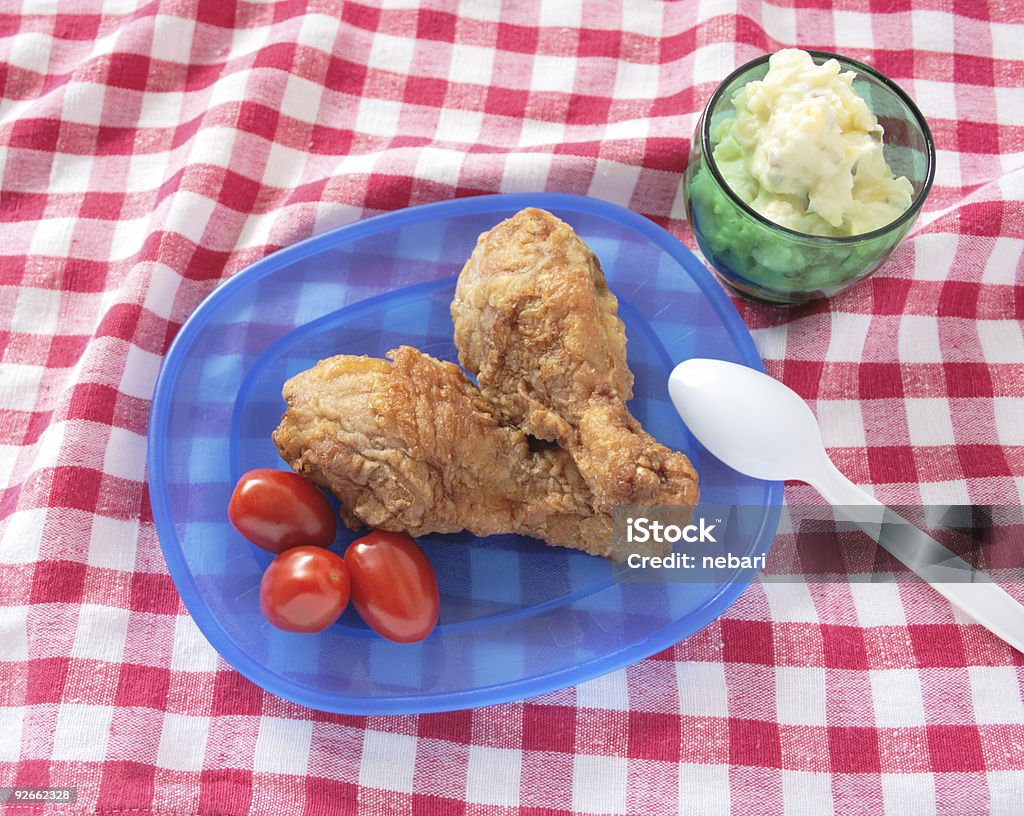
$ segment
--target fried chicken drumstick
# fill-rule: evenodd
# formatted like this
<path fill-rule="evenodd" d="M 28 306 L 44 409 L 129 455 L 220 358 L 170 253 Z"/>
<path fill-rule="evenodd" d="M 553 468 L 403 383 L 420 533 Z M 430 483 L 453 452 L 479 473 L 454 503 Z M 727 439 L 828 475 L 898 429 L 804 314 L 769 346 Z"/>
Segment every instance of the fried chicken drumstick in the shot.
<path fill-rule="evenodd" d="M 542 539 L 547 543 L 607 556 L 611 555 L 611 520 L 607 513 L 595 511 L 590 490 L 567 452 L 552 447 L 534 451 L 523 432 L 508 425 L 457 366 L 434 359 L 412 348 L 402 347 L 388 353 L 392 361 L 339 354 L 288 380 L 283 391 L 288 407 L 273 437 L 282 458 L 295 470 L 333 493 L 341 501 L 343 521 L 355 530 L 365 526 L 417 535 L 467 530 L 478 536 L 512 532 Z"/>
<path fill-rule="evenodd" d="M 624 326 L 617 315 L 617 300 L 608 288 L 598 260 L 571 227 L 546 211 L 526 208 L 482 235 L 460 275 L 451 309 L 461 364 L 476 377 L 482 395 L 502 416 L 528 434 L 554 442 L 570 453 L 594 496 L 595 507 L 604 510 L 628 504 L 695 505 L 698 499 L 697 475 L 687 457 L 660 444 L 644 431 L 625 405 L 632 395 L 633 376 L 626 363 Z"/>

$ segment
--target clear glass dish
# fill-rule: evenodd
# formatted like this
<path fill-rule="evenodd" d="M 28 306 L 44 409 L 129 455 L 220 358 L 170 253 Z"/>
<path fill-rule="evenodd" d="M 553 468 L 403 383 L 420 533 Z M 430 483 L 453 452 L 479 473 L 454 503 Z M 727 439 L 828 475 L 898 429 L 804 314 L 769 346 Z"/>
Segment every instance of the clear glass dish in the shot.
<path fill-rule="evenodd" d="M 734 93 L 748 82 L 762 79 L 768 71 L 770 53 L 752 60 L 729 75 L 714 92 L 697 123 L 684 180 L 685 207 L 699 248 L 722 282 L 733 291 L 756 300 L 780 304 L 794 304 L 837 294 L 858 282 L 880 266 L 912 227 L 930 190 L 934 175 L 935 149 L 927 123 L 915 104 L 897 85 L 871 67 L 839 55 L 818 51 L 809 51 L 817 65 L 835 58 L 844 70 L 854 70 L 857 75 L 852 87 L 866 102 L 884 128 L 884 156 L 896 176 L 907 176 L 913 187 L 913 203 L 901 216 L 878 230 L 849 237 L 832 237 L 803 234 L 775 224 L 748 206 L 727 184 L 714 161 L 712 134 L 721 119 L 736 115 L 731 101 Z"/>

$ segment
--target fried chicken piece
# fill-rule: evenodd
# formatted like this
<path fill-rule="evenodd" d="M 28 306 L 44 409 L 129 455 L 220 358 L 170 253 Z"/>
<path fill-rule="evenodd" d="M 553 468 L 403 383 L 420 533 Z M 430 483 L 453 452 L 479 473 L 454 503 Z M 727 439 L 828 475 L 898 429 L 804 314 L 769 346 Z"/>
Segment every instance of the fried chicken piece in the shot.
<path fill-rule="evenodd" d="M 617 300 L 607 286 L 599 261 L 571 227 L 546 211 L 531 208 L 523 210 L 481 235 L 471 256 L 461 272 L 451 309 L 461 364 L 476 377 L 482 394 L 504 417 L 530 435 L 555 442 L 570 453 L 594 495 L 595 506 L 605 511 L 621 505 L 696 505 L 698 498 L 697 474 L 686 456 L 663 446 L 646 433 L 625 405 L 632 395 L 633 378 L 626 361 L 624 325 L 617 315 Z"/>
<path fill-rule="evenodd" d="M 283 392 L 288 407 L 272 437 L 283 459 L 296 471 L 332 492 L 341 501 L 343 521 L 354 530 L 363 526 L 418 535 L 467 530 L 479 536 L 513 532 L 545 540 L 550 544 L 607 556 L 611 554 L 611 517 L 594 509 L 590 491 L 568 453 L 554 447 L 533 451 L 524 433 L 506 423 L 456 365 L 435 359 L 407 346 L 388 353 L 391 360 L 342 355 L 326 359 L 286 382 Z"/>

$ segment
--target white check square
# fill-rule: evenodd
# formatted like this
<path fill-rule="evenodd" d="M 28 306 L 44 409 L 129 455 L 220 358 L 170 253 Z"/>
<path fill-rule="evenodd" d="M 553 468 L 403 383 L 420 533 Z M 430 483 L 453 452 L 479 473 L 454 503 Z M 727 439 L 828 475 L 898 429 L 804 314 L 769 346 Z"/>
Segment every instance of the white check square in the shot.
<path fill-rule="evenodd" d="M 914 239 L 914 279 L 921 281 L 943 281 L 949 279 L 951 268 L 955 255 L 950 249 L 952 238 L 948 235 L 936 235 L 928 234 Z M 936 184 L 951 186 L 960 186 L 959 154 L 951 151 L 936 151 Z M 939 177 L 944 174 L 943 180 Z"/>
<path fill-rule="evenodd" d="M 583 4 L 570 2 L 563 0 L 542 0 L 540 9 L 539 22 L 540 26 L 552 27 L 579 28 L 581 24 Z"/>
<path fill-rule="evenodd" d="M 9 324 L 12 331 L 31 334 L 53 335 L 57 328 L 63 294 L 57 289 L 49 289 L 27 286 L 20 289 L 14 313 Z"/>
<path fill-rule="evenodd" d="M 290 73 L 287 79 L 279 107 L 280 113 L 303 122 L 312 124 L 317 121 L 323 90 L 322 84 L 313 82 Z"/>
<path fill-rule="evenodd" d="M 1003 446 L 1024 445 L 1024 397 L 995 397 L 993 401 L 996 428 L 999 441 Z"/>
<path fill-rule="evenodd" d="M 615 139 L 622 140 L 645 139 L 651 135 L 651 124 L 650 120 L 639 118 L 633 118 L 610 123 L 604 126 L 605 133 L 604 137 L 607 141 Z"/>
<path fill-rule="evenodd" d="M 53 193 L 85 193 L 92 189 L 91 179 L 95 160 L 93 157 L 56 151 L 52 156 L 50 179 L 50 188 Z"/>
<path fill-rule="evenodd" d="M 519 803 L 522 754 L 517 750 L 496 748 L 472 744 L 469 748 L 466 797 L 468 801 L 476 804 L 515 808 Z"/>
<path fill-rule="evenodd" d="M 766 579 L 760 583 L 771 611 L 771 619 L 776 622 L 819 623 L 819 617 L 808 587 L 806 583 L 793 580 L 775 582 Z"/>
<path fill-rule="evenodd" d="M 192 43 L 196 26 L 196 19 L 189 17 L 184 17 L 171 14 L 157 14 L 153 19 L 153 34 L 150 52 L 153 59 L 182 63 L 186 64 L 190 62 Z"/>
<path fill-rule="evenodd" d="M 209 717 L 183 715 L 170 712 L 165 712 L 156 761 L 158 766 L 172 770 L 196 772 L 202 770 L 205 751 L 211 721 Z"/>
<path fill-rule="evenodd" d="M 835 46 L 847 48 L 870 49 L 874 44 L 872 28 L 872 16 L 868 13 L 833 10 L 832 14 L 834 23 Z"/>
<path fill-rule="evenodd" d="M 297 43 L 316 48 L 329 54 L 333 52 L 335 43 L 340 29 L 340 21 L 337 16 L 318 13 L 307 13 L 303 15 L 300 29 L 297 38 Z"/>
<path fill-rule="evenodd" d="M 572 785 L 573 797 L 573 809 L 584 813 L 621 814 L 626 813 L 627 799 L 628 762 L 625 758 L 606 756 L 584 755 L 575 755 L 574 760 Z"/>
<path fill-rule="evenodd" d="M 679 798 L 677 812 L 681 814 L 701 814 L 701 816 L 729 816 L 734 812 L 730 806 L 730 767 L 724 764 L 712 765 L 688 763 L 680 763 L 679 768 Z"/>
<path fill-rule="evenodd" d="M 94 604 L 83 604 L 80 610 L 75 638 L 72 650 L 72 657 L 119 663 L 123 658 L 129 618 L 129 610 Z"/>
<path fill-rule="evenodd" d="M 699 46 L 694 53 L 694 84 L 709 82 L 718 83 L 739 64 L 736 60 L 736 46 L 731 42 L 720 42 Z M 715 9 L 714 14 L 720 14 L 720 10 Z M 701 12 L 705 11 L 703 2 Z"/>
<path fill-rule="evenodd" d="M 114 426 L 109 430 L 109 440 L 106 447 L 103 468 L 105 473 L 129 480 L 142 481 L 144 476 L 147 438 L 142 435 L 134 433 L 125 429 Z"/>
<path fill-rule="evenodd" d="M 3 634 L 3 646 L 0 652 L 0 663 L 24 661 L 28 658 L 28 626 L 27 617 L 28 607 L 23 606 L 0 606 L 0 630 Z M 5 734 L 4 730 L 0 729 L 0 734 Z"/>
<path fill-rule="evenodd" d="M 488 22 L 499 22 L 502 18 L 503 0 L 463 0 L 459 5 L 459 13 L 461 17 Z M 418 7 L 421 3 L 417 0 L 411 4 Z"/>
<path fill-rule="evenodd" d="M 134 193 L 154 190 L 162 184 L 169 154 L 161 153 L 153 154 L 134 154 L 129 161 L 125 181 L 125 192 Z M 123 219 L 119 224 L 127 224 L 131 230 L 144 235 L 145 231 L 144 227 L 148 220 L 143 218 Z M 125 251 L 115 241 L 115 251 Z M 119 257 L 128 257 L 126 253 Z M 173 200 L 167 199 L 168 203 Z"/>
<path fill-rule="evenodd" d="M 1024 125 L 1024 95 L 1019 88 L 996 87 L 991 89 L 995 97 L 996 120 L 1001 126 Z M 1000 192 L 1009 191 L 1012 197 L 1018 195 L 1016 187 L 1017 183 L 1015 176 L 1020 167 L 1023 151 L 1004 151 L 993 157 L 998 161 L 1003 175 L 994 180 Z"/>
<path fill-rule="evenodd" d="M 0 363 L 0 409 L 4 409 L 16 411 L 29 411 L 37 408 L 37 399 L 42 380 L 46 369 L 42 366 L 14 363 Z"/>
<path fill-rule="evenodd" d="M 950 446 L 955 444 L 954 431 L 951 418 L 949 401 L 944 398 L 906 398 L 905 403 L 909 435 L 911 444 L 917 446 Z"/>
<path fill-rule="evenodd" d="M 898 338 L 898 355 L 901 362 L 908 363 L 942 363 L 943 359 L 939 337 L 937 318 L 923 315 L 904 315 L 899 319 Z"/>
<path fill-rule="evenodd" d="M 160 92 L 148 91 L 142 95 L 141 108 L 137 122 L 137 126 L 141 128 L 174 128 L 180 120 L 182 107 L 186 96 L 179 92 Z"/>
<path fill-rule="evenodd" d="M 925 509 L 926 519 L 932 509 L 936 511 L 941 515 L 945 514 L 946 507 L 961 505 L 971 505 L 972 501 L 966 480 L 962 479 L 957 479 L 938 482 L 920 482 L 921 501 Z"/>
<path fill-rule="evenodd" d="M 259 730 L 255 748 L 253 764 L 254 771 L 302 776 L 306 773 L 312 737 L 313 721 L 309 720 L 263 716 L 259 722 Z"/>
<path fill-rule="evenodd" d="M 519 139 L 519 147 L 545 147 L 559 144 L 564 141 L 565 133 L 565 126 L 560 122 L 531 119 L 527 118 L 522 120 Z"/>
<path fill-rule="evenodd" d="M 657 64 L 636 63 L 620 60 L 617 64 L 617 69 L 613 94 L 617 99 L 652 99 L 658 95 L 661 66 Z"/>
<path fill-rule="evenodd" d="M 975 324 L 981 345 L 985 362 L 990 363 L 1020 364 L 1024 359 L 1024 324 L 1017 320 L 1010 318 L 1001 320 L 976 320 Z"/>
<path fill-rule="evenodd" d="M 138 518 L 126 519 L 115 519 L 93 514 L 92 519 L 88 557 L 88 564 L 93 567 L 124 571 L 128 572 L 134 569 L 140 522 Z"/>
<path fill-rule="evenodd" d="M 796 42 L 797 38 L 796 22 L 797 14 L 795 9 L 772 4 L 764 4 L 761 8 L 761 22 L 767 36 L 781 43 L 791 43 Z"/>
<path fill-rule="evenodd" d="M 621 13 L 620 28 L 623 32 L 629 32 L 653 38 L 660 37 L 664 34 L 661 8 L 655 5 L 628 3 L 623 3 L 620 9 Z"/>
<path fill-rule="evenodd" d="M 395 36 L 378 32 L 374 36 L 368 60 L 368 66 L 373 69 L 383 70 L 401 74 L 409 74 L 415 52 L 416 42 L 414 38 Z"/>
<path fill-rule="evenodd" d="M 1024 779 L 1019 769 L 1003 771 L 988 770 L 985 774 L 989 797 L 989 808 L 986 816 L 1020 816 L 1020 804 L 1024 799 Z"/>
<path fill-rule="evenodd" d="M 372 135 L 391 136 L 398 132 L 399 119 L 403 108 L 402 103 L 395 101 L 375 99 L 366 97 L 360 101 L 356 120 L 355 129 L 359 132 Z"/>
<path fill-rule="evenodd" d="M 54 737 L 51 759 L 90 762 L 98 762 L 104 760 L 114 706 L 64 703 L 60 705 Z"/>
<path fill-rule="evenodd" d="M 0 564 L 23 564 L 32 563 L 38 560 L 47 514 L 47 508 L 33 508 L 14 512 L 8 518 L 0 536 Z"/>
<path fill-rule="evenodd" d="M 170 267 L 160 263 L 155 263 L 150 266 L 150 279 L 145 293 L 144 307 L 161 318 L 168 319 L 172 313 L 176 295 L 182 281 L 182 276 Z"/>
<path fill-rule="evenodd" d="M 860 400 L 819 400 L 816 404 L 816 412 L 822 435 L 822 440 L 826 447 L 862 447 L 866 446 L 864 422 Z"/>
<path fill-rule="evenodd" d="M 576 694 L 577 705 L 581 707 L 587 707 L 625 711 L 629 710 L 629 701 L 626 671 L 621 669 L 577 685 Z"/>
<path fill-rule="evenodd" d="M 913 82 L 914 94 L 915 99 L 922 108 L 929 111 L 929 117 L 957 120 L 956 87 L 953 83 L 920 78 L 915 78 Z"/>
<path fill-rule="evenodd" d="M 7 762 L 18 762 L 20 758 L 24 713 L 26 709 L 22 706 L 13 706 L 9 707 L 0 707 L 0 734 L 4 735 L 0 742 L 0 761 Z"/>
<path fill-rule="evenodd" d="M 890 669 L 888 670 L 873 670 L 869 672 L 876 723 L 879 728 L 923 728 L 926 724 L 919 673 L 917 669 Z"/>
<path fill-rule="evenodd" d="M 858 362 L 862 361 L 867 334 L 871 324 L 871 315 L 839 312 L 834 310 L 831 315 L 831 322 L 829 343 L 826 355 L 826 360 L 832 362 Z"/>
<path fill-rule="evenodd" d="M 483 112 L 460 109 L 446 108 L 439 111 L 435 138 L 436 142 L 450 142 L 468 144 L 473 144 L 478 140 L 484 120 Z"/>
<path fill-rule="evenodd" d="M 728 708 L 725 677 L 723 664 L 715 662 L 686 661 L 675 664 L 681 714 L 699 717 L 728 717 Z"/>
<path fill-rule="evenodd" d="M 76 218 L 49 218 L 35 222 L 30 248 L 30 252 L 37 255 L 50 257 L 65 258 L 69 256 L 76 223 Z"/>
<path fill-rule="evenodd" d="M 812 772 L 789 770 L 781 770 L 781 776 L 784 816 L 820 816 L 820 814 L 832 812 L 832 776 L 825 772 Z"/>
<path fill-rule="evenodd" d="M 1010 285 L 1015 285 L 1018 275 L 1018 271 L 1024 263 L 1024 239 L 1009 237 L 1000 237 L 995 239 L 995 243 L 987 259 L 982 277 L 983 282 Z"/>
<path fill-rule="evenodd" d="M 505 156 L 500 191 L 504 193 L 521 192 L 545 188 L 550 170 L 552 158 L 550 153 L 532 152 L 510 153 Z"/>
<path fill-rule="evenodd" d="M 202 634 L 191 617 L 186 615 L 181 615 L 176 619 L 171 662 L 171 669 L 178 671 L 211 672 L 217 668 L 218 662 L 218 654 Z"/>
<path fill-rule="evenodd" d="M 757 348 L 764 360 L 785 360 L 788 337 L 788 327 L 785 323 L 781 325 L 751 329 L 751 334 Z"/>
<path fill-rule="evenodd" d="M 95 82 L 85 81 L 73 81 L 68 83 L 63 94 L 62 111 L 62 117 L 64 121 L 88 125 L 99 125 L 102 120 L 106 90 L 106 86 Z"/>
<path fill-rule="evenodd" d="M 359 786 L 376 788 L 412 794 L 412 789 L 417 741 L 414 736 L 370 730 L 364 732 L 362 758 L 360 763 Z"/>
<path fill-rule="evenodd" d="M 538 55 L 534 57 L 530 87 L 531 91 L 571 93 L 574 87 L 577 65 L 577 61 L 571 58 L 554 56 Z"/>
<path fill-rule="evenodd" d="M 252 69 L 238 69 L 230 73 L 222 74 L 212 86 L 207 104 L 207 109 L 211 110 L 219 105 L 246 101 L 249 79 L 252 73 Z"/>
<path fill-rule="evenodd" d="M 33 31 L 22 31 L 8 41 L 8 48 L 5 55 L 4 61 L 11 66 L 21 68 L 41 74 L 47 74 L 51 51 L 54 39 L 50 34 Z M 41 14 L 45 13 L 33 8 L 30 13 L 35 14 Z"/>
<path fill-rule="evenodd" d="M 270 145 L 269 154 L 263 170 L 263 184 L 285 189 L 290 189 L 294 187 L 300 182 L 308 157 L 306 152 L 275 142 Z"/>
<path fill-rule="evenodd" d="M 1024 722 L 1024 701 L 1022 701 L 1016 669 L 1009 666 L 970 666 L 968 669 L 976 723 L 988 725 L 1018 725 Z"/>
<path fill-rule="evenodd" d="M 487 85 L 491 82 L 493 75 L 495 52 L 492 48 L 455 43 L 451 46 L 448 76 L 451 81 Z"/>
<path fill-rule="evenodd" d="M 882 773 L 881 780 L 885 814 L 899 814 L 899 816 L 935 816 L 936 793 L 935 788 L 935 775 L 931 773 Z"/>
<path fill-rule="evenodd" d="M 956 186 L 962 183 L 964 176 L 961 166 L 961 156 L 957 151 L 937 150 L 934 183 L 943 186 Z M 944 280 L 948 279 L 955 253 L 949 250 L 949 236 L 945 237 L 946 244 L 943 250 L 946 259 L 939 261 L 939 267 L 926 269 L 923 279 L 932 280 Z"/>
<path fill-rule="evenodd" d="M 903 627 L 907 625 L 902 601 L 896 583 L 870 583 L 854 581 L 849 583 L 848 587 L 854 602 L 859 624 L 864 628 L 888 626 Z"/>
<path fill-rule="evenodd" d="M 778 666 L 775 671 L 776 679 L 776 703 L 778 722 L 789 725 L 826 726 L 825 690 L 826 686 L 825 672 L 824 668 Z"/>
<path fill-rule="evenodd" d="M 465 154 L 460 151 L 424 146 L 416 163 L 415 178 L 427 179 L 455 187 L 458 183 Z"/>
<path fill-rule="evenodd" d="M 947 11 L 930 10 L 918 8 L 909 16 L 913 37 L 913 45 L 915 49 L 936 51 L 945 54 L 955 53 L 954 26 L 955 16 Z"/>
<path fill-rule="evenodd" d="M 622 164 L 598 158 L 588 192 L 588 197 L 602 199 L 628 208 L 632 199 L 640 178 L 641 168 L 637 166 Z"/>
<path fill-rule="evenodd" d="M 180 233 L 192 243 L 198 246 L 203 243 L 203 237 L 213 215 L 217 209 L 217 202 L 188 190 L 178 190 L 174 198 L 174 207 L 167 220 L 166 228 Z"/>
<path fill-rule="evenodd" d="M 155 382 L 161 363 L 161 357 L 151 352 L 144 350 L 129 342 L 124 367 L 118 389 L 124 394 L 149 400 L 152 396 Z"/>
<path fill-rule="evenodd" d="M 1020 60 L 1021 52 L 1020 27 L 1016 24 L 996 22 L 992 21 L 986 25 L 992 40 L 992 57 L 998 59 Z"/>

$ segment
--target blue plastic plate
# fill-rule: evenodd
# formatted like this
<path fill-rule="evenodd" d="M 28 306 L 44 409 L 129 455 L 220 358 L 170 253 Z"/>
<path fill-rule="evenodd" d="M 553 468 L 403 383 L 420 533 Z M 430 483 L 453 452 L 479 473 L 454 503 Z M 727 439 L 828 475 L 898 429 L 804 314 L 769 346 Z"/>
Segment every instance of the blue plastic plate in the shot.
<path fill-rule="evenodd" d="M 436 569 L 441 591 L 441 621 L 434 633 L 418 645 L 395 645 L 376 636 L 350 611 L 332 628 L 318 635 L 287 634 L 269 626 L 258 609 L 258 585 L 269 555 L 248 544 L 226 521 L 227 503 L 238 475 L 254 467 L 284 467 L 269 437 L 284 408 L 280 387 L 286 379 L 326 356 L 341 353 L 380 355 L 399 344 L 411 344 L 441 359 L 456 360 L 449 309 L 455 279 L 481 232 L 527 205 L 545 208 L 571 224 L 596 253 L 619 300 L 627 331 L 629 363 L 637 379 L 632 411 L 659 440 L 689 454 L 699 470 L 704 503 L 763 507 L 744 549 L 751 553 L 766 552 L 776 529 L 782 485 L 742 478 L 696 446 L 667 398 L 666 382 L 673 364 L 693 356 L 717 357 L 763 368 L 750 336 L 724 292 L 684 245 L 653 223 L 616 205 L 576 196 L 548 193 L 475 197 L 412 208 L 343 227 L 284 249 L 243 270 L 214 291 L 185 323 L 168 352 L 155 389 L 149 431 L 149 482 L 157 532 L 171 576 L 198 627 L 227 662 L 269 692 L 316 709 L 357 714 L 410 713 L 468 708 L 527 697 L 581 682 L 644 658 L 686 637 L 721 615 L 753 578 L 744 572 L 721 584 L 638 583 L 619 565 L 517 536 L 428 536 L 420 540 Z M 334 545 L 340 552 L 355 535 L 343 529 Z"/>

